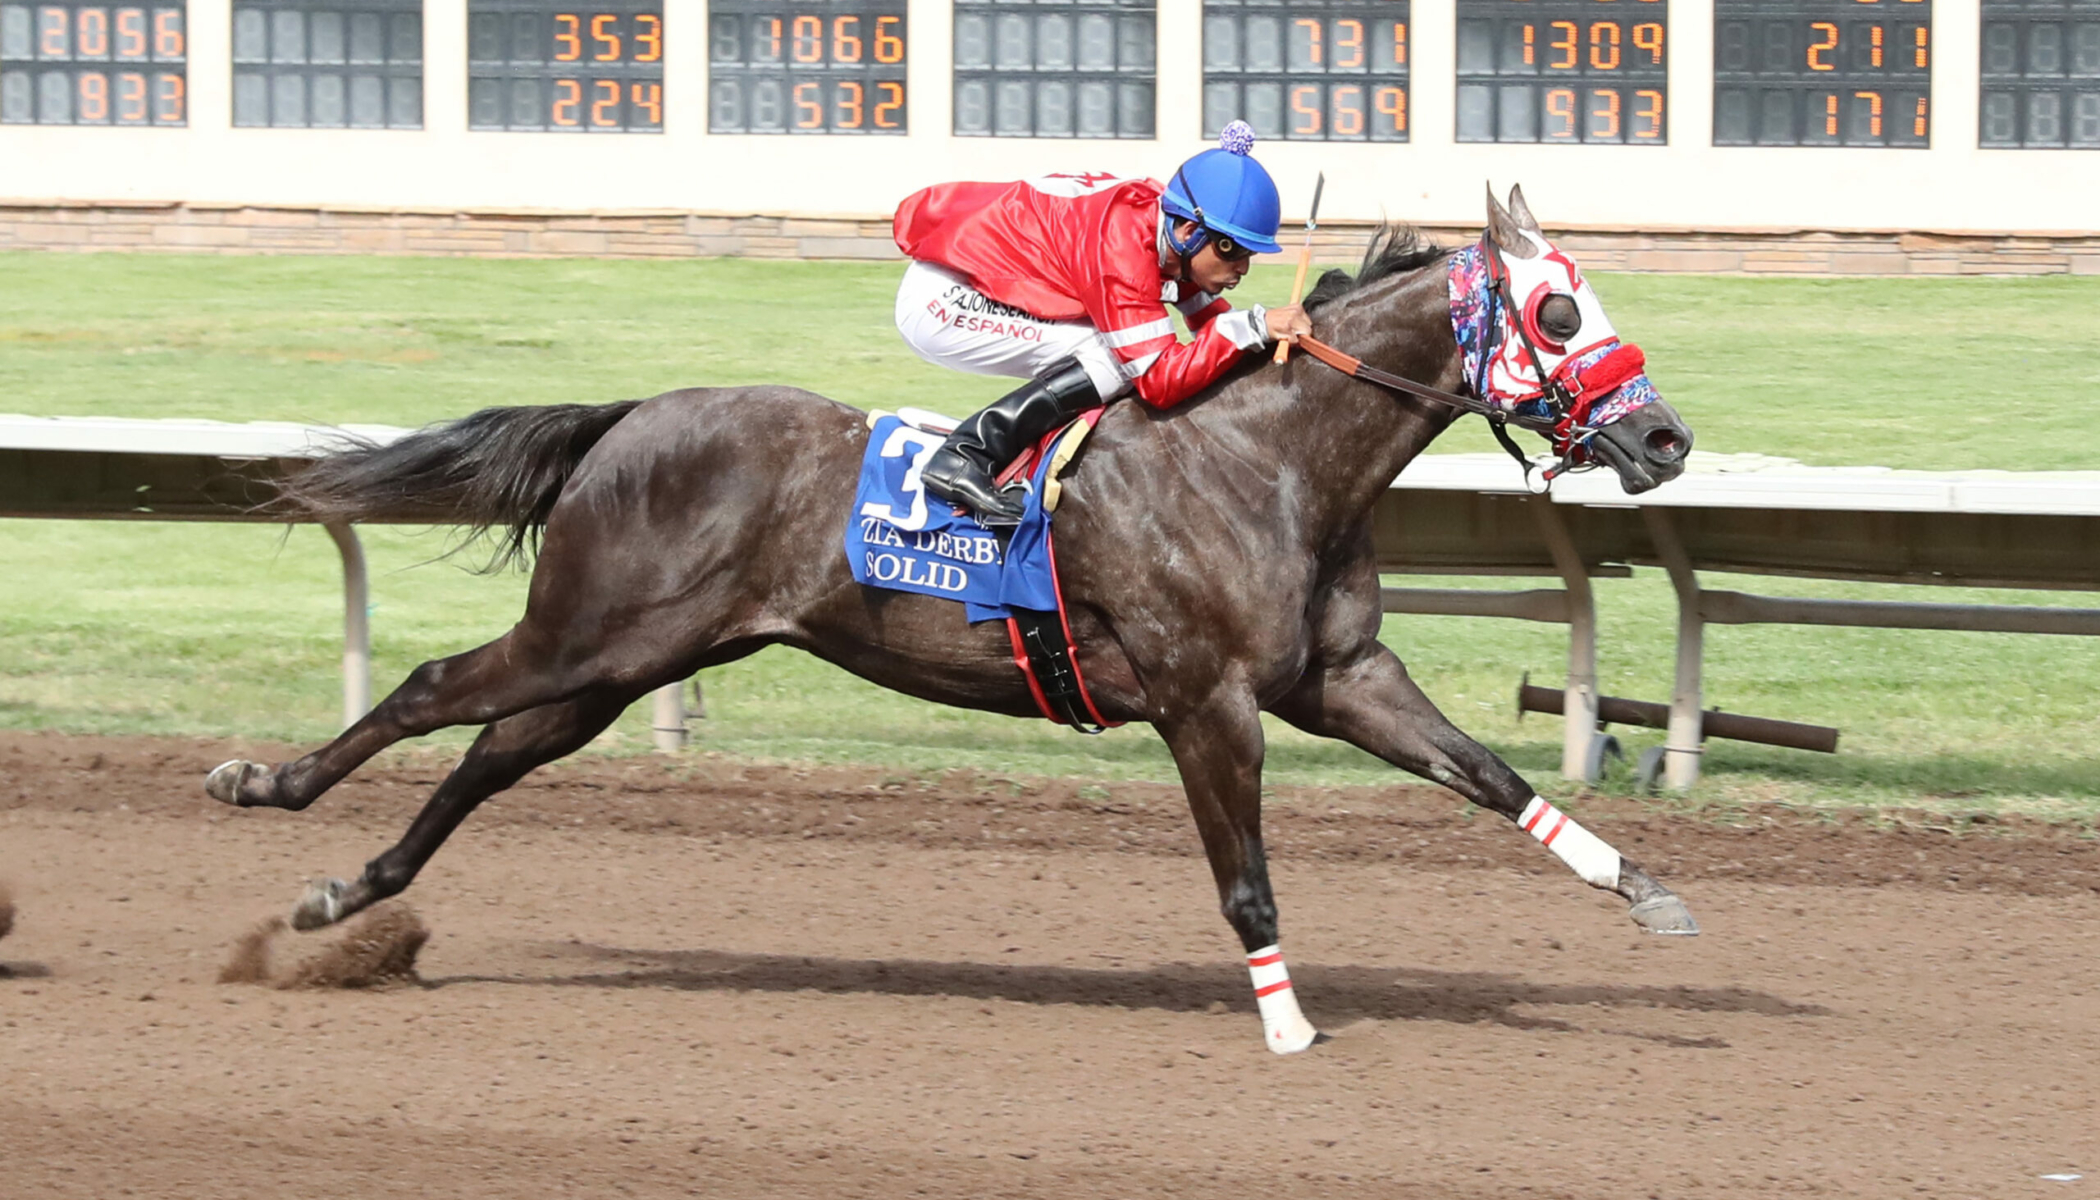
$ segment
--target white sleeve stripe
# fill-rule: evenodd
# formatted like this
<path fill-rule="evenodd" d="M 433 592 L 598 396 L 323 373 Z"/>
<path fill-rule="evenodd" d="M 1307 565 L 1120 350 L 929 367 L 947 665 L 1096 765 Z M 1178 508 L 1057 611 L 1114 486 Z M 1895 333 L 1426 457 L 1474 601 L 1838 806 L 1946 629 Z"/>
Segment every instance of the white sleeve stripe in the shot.
<path fill-rule="evenodd" d="M 1132 346 L 1119 347 L 1113 352 L 1117 357 L 1127 362 L 1145 356 L 1156 357 L 1177 343 L 1177 339 L 1170 332 Z M 1146 349 L 1156 345 L 1156 349 Z"/>
<path fill-rule="evenodd" d="M 1123 363 L 1121 369 L 1126 379 L 1135 379 L 1145 373 L 1160 358 L 1160 353 L 1155 352 L 1136 359 Z"/>
<path fill-rule="evenodd" d="M 1170 318 L 1163 317 L 1156 321 L 1100 334 L 1104 345 L 1112 349 L 1118 349 L 1164 336 L 1172 336 L 1173 324 Z"/>

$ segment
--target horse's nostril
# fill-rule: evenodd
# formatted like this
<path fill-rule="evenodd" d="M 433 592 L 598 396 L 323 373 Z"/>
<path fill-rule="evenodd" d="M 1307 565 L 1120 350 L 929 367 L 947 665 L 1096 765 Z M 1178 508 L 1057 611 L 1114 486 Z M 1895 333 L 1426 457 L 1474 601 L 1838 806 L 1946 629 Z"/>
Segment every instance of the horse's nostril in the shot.
<path fill-rule="evenodd" d="M 1676 430 L 1666 427 L 1652 430 L 1643 438 L 1645 454 L 1653 461 L 1660 463 L 1673 463 L 1681 460 L 1685 455 L 1688 443 Z"/>

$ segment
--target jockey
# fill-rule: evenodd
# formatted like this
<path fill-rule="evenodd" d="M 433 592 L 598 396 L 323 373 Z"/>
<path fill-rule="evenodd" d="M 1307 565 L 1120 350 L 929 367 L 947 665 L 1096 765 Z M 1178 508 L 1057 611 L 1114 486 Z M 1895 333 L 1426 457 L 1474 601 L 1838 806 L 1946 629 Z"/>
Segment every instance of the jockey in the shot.
<path fill-rule="evenodd" d="M 1276 252 L 1281 203 L 1271 177 L 1249 154 L 1252 129 L 1237 120 L 1226 127 L 1220 146 L 1184 162 L 1168 184 L 1096 174 L 1053 175 L 1017 183 L 951 183 L 915 192 L 900 205 L 893 221 L 896 244 L 912 260 L 898 292 L 895 321 L 908 344 L 926 361 L 974 373 L 1027 378 L 1029 382 L 961 423 L 921 471 L 927 489 L 994 526 L 1018 524 L 1023 512 L 1022 484 L 996 489 L 993 476 L 1029 443 L 1075 417 L 1130 390 L 1151 407 L 1168 408 L 1199 393 L 1253 350 L 1312 331 L 1301 306 L 1234 311 L 1220 294 L 1239 284 L 1255 252 Z M 1180 343 L 1166 305 L 1183 314 L 1194 340 Z"/>

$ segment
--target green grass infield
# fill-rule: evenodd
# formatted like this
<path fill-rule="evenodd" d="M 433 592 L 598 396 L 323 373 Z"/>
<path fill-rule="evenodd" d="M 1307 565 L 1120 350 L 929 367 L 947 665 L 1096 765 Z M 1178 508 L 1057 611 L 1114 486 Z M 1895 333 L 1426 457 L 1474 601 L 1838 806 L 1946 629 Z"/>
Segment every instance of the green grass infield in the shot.
<path fill-rule="evenodd" d="M 1000 394 L 1000 382 L 938 370 L 913 357 L 890 324 L 897 266 L 720 260 L 675 262 L 13 255 L 0 258 L 0 410 L 39 414 L 425 424 L 494 404 L 611 401 L 697 384 L 791 382 L 866 408 L 914 404 L 960 415 Z M 1603 275 L 1595 280 L 1618 329 L 1646 348 L 1655 382 L 1697 431 L 1700 448 L 1924 469 L 2100 469 L 2100 446 L 2082 434 L 2100 372 L 2100 278 L 1812 280 Z M 335 551 L 319 530 L 109 522 L 0 522 L 0 728 L 325 739 L 339 710 L 341 600 Z M 1840 726 L 1843 751 L 1834 757 L 1713 741 L 1698 800 L 2023 811 L 2086 820 L 2100 809 L 2100 646 L 2080 638 L 1752 626 L 1707 631 L 1706 702 L 1736 711 Z M 1141 726 L 1090 739 L 1032 722 L 939 708 L 880 691 L 800 654 L 775 650 L 703 674 L 708 717 L 694 723 L 697 749 L 773 760 L 875 763 L 900 771 L 1171 780 L 1171 761 Z M 1557 684 L 1565 665 L 1565 632 L 1527 622 L 1390 616 L 1384 635 L 1446 712 L 1557 796 L 1558 718 L 1513 716 L 1518 676 Z M 382 691 L 418 663 L 498 635 L 521 610 L 523 577 L 467 572 L 443 532 L 374 528 L 363 532 L 373 565 L 374 686 Z M 1674 605 L 1666 580 L 1647 570 L 1598 584 L 1604 691 L 1662 701 L 1670 690 Z M 1272 724 L 1269 779 L 1276 784 L 1377 784 L 1396 774 L 1360 752 Z M 2090 605 L 2088 595 L 1876 587 L 1714 576 L 1711 585 L 1820 596 Z M 604 752 L 643 751 L 649 743 L 645 704 L 599 741 Z M 1467 421 L 1437 451 L 1493 449 L 1484 427 Z M 1249 280 L 1248 297 L 1277 302 L 1289 272 L 1268 268 Z M 1617 730 L 1631 753 L 1661 740 L 1657 731 Z"/>

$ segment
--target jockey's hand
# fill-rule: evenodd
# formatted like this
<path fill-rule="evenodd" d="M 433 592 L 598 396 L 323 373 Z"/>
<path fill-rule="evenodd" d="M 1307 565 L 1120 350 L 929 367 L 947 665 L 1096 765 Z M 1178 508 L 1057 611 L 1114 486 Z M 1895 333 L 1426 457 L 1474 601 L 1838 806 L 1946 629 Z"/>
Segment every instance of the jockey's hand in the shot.
<path fill-rule="evenodd" d="M 1312 334 L 1311 322 L 1301 305 L 1292 305 L 1266 309 L 1265 314 L 1268 335 L 1271 342 L 1286 341 L 1295 344 L 1298 337 Z"/>

